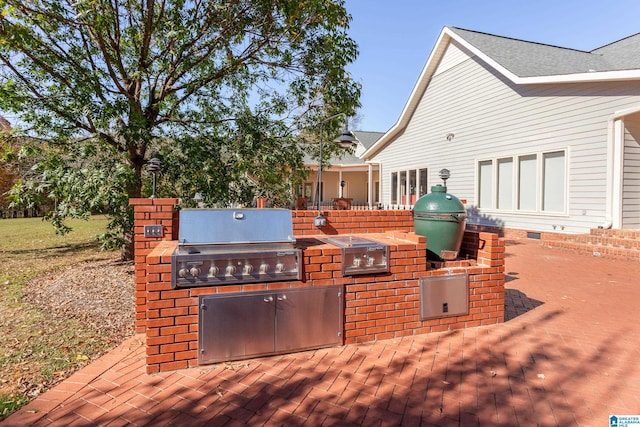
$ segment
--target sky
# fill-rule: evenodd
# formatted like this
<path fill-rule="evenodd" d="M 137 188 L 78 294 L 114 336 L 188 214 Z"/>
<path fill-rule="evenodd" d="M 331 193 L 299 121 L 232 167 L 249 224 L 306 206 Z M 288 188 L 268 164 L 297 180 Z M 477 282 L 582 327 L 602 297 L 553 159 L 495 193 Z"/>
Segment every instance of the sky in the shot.
<path fill-rule="evenodd" d="M 348 33 L 359 45 L 359 58 L 347 68 L 352 76 L 362 84 L 361 108 L 351 128 L 359 130 L 385 132 L 395 124 L 444 26 L 450 26 L 518 39 L 574 49 L 588 51 L 640 32 L 640 0 L 441 0 L 345 0 L 345 7 L 353 17 Z"/>
<path fill-rule="evenodd" d="M 347 68 L 352 76 L 362 84 L 361 108 L 357 117 L 352 120 L 351 127 L 357 130 L 385 132 L 395 124 L 444 26 L 451 26 L 529 41 L 588 51 L 640 32 L 640 0 L 392 0 L 345 0 L 345 7 L 353 17 L 348 33 L 359 45 L 359 58 Z"/>

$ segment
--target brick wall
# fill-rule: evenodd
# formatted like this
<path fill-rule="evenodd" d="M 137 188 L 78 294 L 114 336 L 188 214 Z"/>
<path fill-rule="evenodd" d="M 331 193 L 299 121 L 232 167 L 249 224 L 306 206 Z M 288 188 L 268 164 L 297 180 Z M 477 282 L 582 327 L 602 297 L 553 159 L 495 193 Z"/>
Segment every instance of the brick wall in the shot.
<path fill-rule="evenodd" d="M 319 228 L 313 225 L 313 220 L 317 215 L 317 211 L 309 210 L 292 210 L 294 234 L 298 236 L 324 234 L 324 235 L 372 233 L 382 233 L 390 230 L 405 231 L 413 231 L 413 219 L 411 210 L 333 210 L 323 211 L 323 216 L 327 217 L 327 226 Z"/>
<path fill-rule="evenodd" d="M 146 288 L 149 277 L 149 273 L 147 269 L 146 257 L 162 240 L 174 240 L 174 209 L 178 201 L 174 198 L 165 198 L 143 199 L 130 199 L 130 204 L 134 209 L 134 248 L 136 299 L 135 328 L 136 334 L 145 332 L 147 304 Z M 163 225 L 163 237 L 144 237 L 144 225 Z"/>
<path fill-rule="evenodd" d="M 329 234 L 367 234 L 367 238 L 384 241 L 390 248 L 390 273 L 343 277 L 341 270 L 342 257 L 340 248 L 322 242 L 311 235 L 322 236 L 313 225 L 314 214 L 308 215 L 309 211 L 292 211 L 298 246 L 303 250 L 303 280 L 296 281 L 203 287 L 184 289 L 171 289 L 171 255 L 177 244 L 170 236 L 175 231 L 172 225 L 173 199 L 136 201 L 136 243 L 141 252 L 136 255 L 136 330 L 146 332 L 147 348 L 147 373 L 186 368 L 197 365 L 198 313 L 198 295 L 317 286 L 341 285 L 345 286 L 344 329 L 344 343 L 348 344 L 484 325 L 502 322 L 504 318 L 504 241 L 495 234 L 469 231 L 465 232 L 463 258 L 457 261 L 440 263 L 429 262 L 426 258 L 426 238 L 412 233 L 413 223 L 410 211 L 328 211 L 329 225 L 320 231 Z M 465 271 L 469 276 L 469 311 L 467 315 L 421 321 L 420 316 L 420 301 L 419 286 L 421 278 Z M 165 239 L 143 239 L 143 224 L 158 221 L 165 226 Z"/>
<path fill-rule="evenodd" d="M 396 260 L 392 265 L 391 275 L 385 276 L 362 276 L 345 285 L 345 344 L 371 341 L 499 323 L 504 322 L 504 242 L 493 233 L 465 233 L 465 240 L 474 241 L 483 249 L 476 249 L 479 258 L 446 262 L 427 262 L 423 244 L 403 244 L 391 255 Z M 421 321 L 420 316 L 420 278 L 441 275 L 461 273 L 467 272 L 469 284 L 469 314 L 462 316 L 457 316 Z"/>

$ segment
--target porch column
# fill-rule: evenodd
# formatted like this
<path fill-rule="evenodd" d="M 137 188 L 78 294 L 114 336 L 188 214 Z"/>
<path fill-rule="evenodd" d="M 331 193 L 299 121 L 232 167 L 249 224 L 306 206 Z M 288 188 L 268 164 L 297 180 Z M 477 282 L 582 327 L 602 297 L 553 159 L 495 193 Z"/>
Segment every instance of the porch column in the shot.
<path fill-rule="evenodd" d="M 373 171 L 373 167 L 371 163 L 368 163 L 367 187 L 367 197 L 368 207 L 370 211 L 372 209 L 373 189 L 373 177 L 372 179 Z"/>

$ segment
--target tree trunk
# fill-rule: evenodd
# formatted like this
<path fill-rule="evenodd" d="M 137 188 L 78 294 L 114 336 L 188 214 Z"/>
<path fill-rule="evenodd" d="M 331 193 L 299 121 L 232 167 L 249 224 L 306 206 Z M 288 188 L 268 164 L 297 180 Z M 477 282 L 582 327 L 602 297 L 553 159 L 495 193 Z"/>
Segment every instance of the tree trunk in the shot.
<path fill-rule="evenodd" d="M 124 242 L 123 246 L 121 250 L 121 261 L 129 261 L 133 260 L 135 256 L 134 235 L 133 231 L 126 231 L 123 235 Z"/>
<path fill-rule="evenodd" d="M 134 259 L 135 255 L 135 251 L 134 232 L 133 228 L 134 224 L 133 218 L 133 214 L 131 214 L 130 228 L 123 231 L 123 238 L 124 242 L 121 251 L 121 261 L 129 261 Z M 140 198 L 142 193 L 142 170 L 144 159 L 137 157 L 130 160 L 135 173 L 136 178 L 135 183 L 128 188 L 128 193 L 129 199 Z M 133 209 L 129 206 L 124 208 L 127 209 Z M 126 212 L 125 215 L 129 215 Z"/>

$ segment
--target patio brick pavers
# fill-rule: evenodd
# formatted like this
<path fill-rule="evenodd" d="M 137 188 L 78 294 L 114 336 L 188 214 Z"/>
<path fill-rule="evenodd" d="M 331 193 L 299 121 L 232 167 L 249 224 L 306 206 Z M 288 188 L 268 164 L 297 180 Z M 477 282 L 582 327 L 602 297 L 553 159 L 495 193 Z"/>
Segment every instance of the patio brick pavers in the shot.
<path fill-rule="evenodd" d="M 183 425 L 238 426 L 242 425 L 377 426 L 598 426 L 607 425 L 609 414 L 640 414 L 640 336 L 636 305 L 640 304 L 639 263 L 600 259 L 546 248 L 534 241 L 513 241 L 507 244 L 505 308 L 506 323 L 496 325 L 275 356 L 150 375 L 145 373 L 143 336 L 135 336 L 1 422 L 0 426 L 95 425 Z"/>

